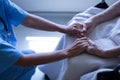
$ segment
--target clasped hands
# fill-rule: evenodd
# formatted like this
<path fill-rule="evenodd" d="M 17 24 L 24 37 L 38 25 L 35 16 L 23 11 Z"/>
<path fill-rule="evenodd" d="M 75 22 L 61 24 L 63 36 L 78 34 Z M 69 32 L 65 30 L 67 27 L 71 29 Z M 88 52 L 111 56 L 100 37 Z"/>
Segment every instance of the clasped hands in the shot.
<path fill-rule="evenodd" d="M 93 27 L 89 24 L 75 23 L 73 25 L 69 26 L 68 31 L 67 33 L 73 36 L 76 36 L 78 38 L 71 44 L 72 45 L 67 48 L 68 50 L 68 57 L 72 57 L 82 53 L 84 51 L 86 51 L 90 54 L 94 54 L 92 55 L 96 54 L 100 54 L 104 51 L 103 50 L 97 47 L 93 41 L 88 38 L 88 35 L 91 31 Z"/>

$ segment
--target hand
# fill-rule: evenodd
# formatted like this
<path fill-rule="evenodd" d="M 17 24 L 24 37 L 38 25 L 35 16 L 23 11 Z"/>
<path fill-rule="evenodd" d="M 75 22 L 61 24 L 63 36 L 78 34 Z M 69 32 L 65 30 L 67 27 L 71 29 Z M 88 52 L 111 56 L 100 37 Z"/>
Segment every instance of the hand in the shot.
<path fill-rule="evenodd" d="M 70 35 L 79 37 L 83 37 L 82 31 L 83 33 L 82 29 L 83 31 L 83 24 L 79 23 L 75 23 L 70 26 L 66 28 L 66 33 Z"/>
<path fill-rule="evenodd" d="M 88 46 L 88 44 L 89 46 L 88 41 L 86 37 L 81 37 L 83 38 L 79 38 L 70 45 L 72 46 L 70 46 L 65 49 L 67 57 L 70 57 L 68 58 L 73 57 L 79 54 L 85 50 Z"/>
<path fill-rule="evenodd" d="M 93 21 L 88 20 L 83 23 L 75 23 L 71 25 L 71 26 L 66 28 L 66 33 L 73 36 L 80 37 L 88 36 L 90 32 L 94 29 L 95 25 L 91 22 Z"/>
<path fill-rule="evenodd" d="M 104 50 L 99 48 L 96 44 L 89 39 L 88 38 L 89 44 L 89 46 L 87 48 L 87 52 L 90 54 L 95 55 L 101 57 L 105 57 L 105 51 Z"/>
<path fill-rule="evenodd" d="M 85 21 L 82 25 L 83 25 L 83 29 L 82 32 L 85 36 L 88 36 L 90 32 L 94 29 L 95 25 L 91 20 L 89 20 Z"/>

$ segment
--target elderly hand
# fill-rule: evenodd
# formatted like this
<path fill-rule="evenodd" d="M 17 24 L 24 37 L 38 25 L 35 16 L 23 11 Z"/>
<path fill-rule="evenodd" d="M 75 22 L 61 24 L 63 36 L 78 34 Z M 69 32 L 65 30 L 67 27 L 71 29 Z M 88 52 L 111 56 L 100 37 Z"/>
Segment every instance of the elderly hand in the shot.
<path fill-rule="evenodd" d="M 71 45 L 64 50 L 65 51 L 68 58 L 73 57 L 79 54 L 85 50 L 86 50 L 86 49 L 88 46 L 89 45 L 86 37 L 81 37 L 83 38 L 79 38 L 74 41 Z"/>
<path fill-rule="evenodd" d="M 109 57 L 107 56 L 106 55 L 106 51 L 100 48 L 93 42 L 89 39 L 88 38 L 89 44 L 89 45 L 86 50 L 87 50 L 88 53 L 94 55 L 101 57 Z"/>
<path fill-rule="evenodd" d="M 88 36 L 89 34 L 94 28 L 95 27 L 93 23 L 91 22 L 93 21 L 88 20 L 90 21 L 86 21 L 82 23 L 75 23 L 70 26 L 66 28 L 66 33 L 73 36 L 80 37 Z"/>
<path fill-rule="evenodd" d="M 82 23 L 83 27 L 82 33 L 86 36 L 90 35 L 89 34 L 94 28 L 96 26 L 91 19 L 90 20 L 86 20 L 86 21 Z"/>
<path fill-rule="evenodd" d="M 79 23 L 75 23 L 70 26 L 66 28 L 66 33 L 73 36 L 82 37 L 84 36 L 82 32 L 83 32 L 83 24 Z"/>

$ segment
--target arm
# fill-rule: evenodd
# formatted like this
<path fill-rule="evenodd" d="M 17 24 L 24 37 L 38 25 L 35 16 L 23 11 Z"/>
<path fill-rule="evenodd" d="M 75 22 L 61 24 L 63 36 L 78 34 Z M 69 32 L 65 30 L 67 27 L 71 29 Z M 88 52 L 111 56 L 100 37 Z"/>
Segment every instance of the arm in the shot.
<path fill-rule="evenodd" d="M 89 45 L 87 49 L 87 52 L 90 54 L 94 55 L 105 58 L 109 58 L 118 57 L 120 54 L 120 46 L 118 46 L 114 48 L 106 50 L 100 48 L 90 40 L 89 41 Z"/>
<path fill-rule="evenodd" d="M 120 5 L 120 1 L 118 1 L 115 3 L 107 9 L 100 13 L 101 14 L 96 15 L 93 17 L 91 17 L 91 18 L 95 25 L 101 24 L 102 23 L 113 19 L 119 16 L 120 16 L 120 10 L 119 9 Z"/>
<path fill-rule="evenodd" d="M 22 56 L 16 63 L 16 65 L 25 66 L 30 66 L 39 65 L 52 62 L 55 61 L 61 60 L 67 58 L 73 57 L 77 55 L 81 52 L 85 50 L 85 49 L 88 45 L 88 43 L 86 39 L 87 38 L 80 38 L 82 39 L 77 39 L 75 42 L 65 49 L 57 51 L 46 53 L 31 54 L 29 55 L 22 55 Z"/>
<path fill-rule="evenodd" d="M 45 19 L 41 17 L 39 17 L 35 15 L 29 14 L 22 24 L 25 26 L 32 28 L 39 29 L 40 30 L 53 31 L 58 31 L 64 33 L 66 33 L 66 29 L 64 28 L 67 26 L 57 24 Z"/>
<path fill-rule="evenodd" d="M 81 26 L 76 23 L 70 26 L 68 26 L 57 24 L 48 20 L 41 17 L 35 15 L 29 14 L 23 22 L 22 24 L 27 27 L 28 27 L 41 30 L 50 31 L 56 31 L 68 34 L 73 36 L 77 36 L 77 33 L 81 32 L 79 30 L 79 29 L 74 28 L 79 26 Z"/>
<path fill-rule="evenodd" d="M 119 11 L 120 5 L 120 1 L 118 1 L 111 6 L 102 12 L 90 18 L 83 23 L 85 27 L 84 30 L 86 33 L 87 31 L 87 34 L 91 32 L 94 27 L 102 23 L 113 19 L 119 16 L 120 16 L 120 9 Z"/>
<path fill-rule="evenodd" d="M 118 46 L 112 49 L 106 50 L 106 57 L 108 53 L 108 57 L 118 57 L 120 54 L 120 46 Z"/>
<path fill-rule="evenodd" d="M 101 57 L 106 58 L 111 58 L 118 57 L 120 54 L 120 46 L 118 47 L 116 47 L 112 49 L 106 50 L 101 49 L 97 48 L 91 49 L 88 50 L 88 53 Z"/>

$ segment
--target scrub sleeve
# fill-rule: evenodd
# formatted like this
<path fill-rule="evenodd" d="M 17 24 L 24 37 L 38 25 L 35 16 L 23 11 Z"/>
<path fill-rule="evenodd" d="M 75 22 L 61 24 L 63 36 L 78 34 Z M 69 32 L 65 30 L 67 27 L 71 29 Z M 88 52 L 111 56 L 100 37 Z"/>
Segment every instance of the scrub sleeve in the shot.
<path fill-rule="evenodd" d="M 30 67 L 26 67 L 16 66 L 15 63 L 19 60 L 22 55 L 22 51 L 21 53 L 20 51 L 16 49 L 15 44 L 16 46 L 16 41 L 15 41 L 16 39 L 14 35 L 13 28 L 12 30 L 12 25 L 16 26 L 20 24 L 24 21 L 28 14 L 27 12 L 23 10 L 19 7 L 13 3 L 9 0 L 0 0 L 0 4 L 5 6 L 1 7 L 0 8 L 1 12 L 5 12 L 4 13 L 2 13 L 6 15 L 2 17 L 5 21 L 11 34 L 9 41 L 13 43 L 9 43 L 3 40 L 1 35 L 0 38 L 0 80 L 30 80 L 30 79 L 33 74 L 35 70 L 35 66 Z M 33 53 L 30 51 L 23 51 L 23 53 Z"/>

